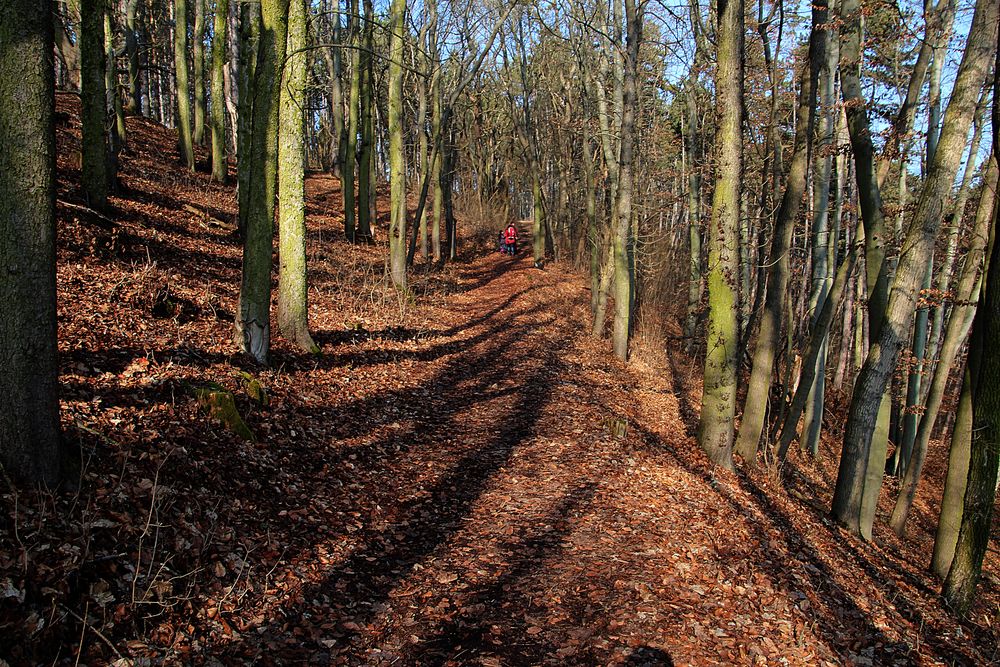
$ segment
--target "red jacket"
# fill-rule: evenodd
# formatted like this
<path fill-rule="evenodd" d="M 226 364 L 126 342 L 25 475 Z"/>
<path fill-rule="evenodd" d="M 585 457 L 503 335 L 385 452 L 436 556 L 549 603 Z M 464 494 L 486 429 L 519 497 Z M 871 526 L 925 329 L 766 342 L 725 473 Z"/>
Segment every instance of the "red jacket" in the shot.
<path fill-rule="evenodd" d="M 517 237 L 516 229 L 513 225 L 509 225 L 505 231 L 504 236 L 506 243 L 510 244 L 515 242 Z"/>

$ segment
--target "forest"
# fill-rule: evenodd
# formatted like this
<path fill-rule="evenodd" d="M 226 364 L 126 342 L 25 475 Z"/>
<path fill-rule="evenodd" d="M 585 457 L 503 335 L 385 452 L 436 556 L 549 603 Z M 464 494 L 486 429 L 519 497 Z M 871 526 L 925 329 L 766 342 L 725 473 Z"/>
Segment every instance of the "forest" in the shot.
<path fill-rule="evenodd" d="M 1000 0 L 467 0 L 1 0 L 0 30 L 0 665 L 880 665 L 1000 663 L 1000 526 L 993 514 L 1000 478 L 1000 202 Z"/>

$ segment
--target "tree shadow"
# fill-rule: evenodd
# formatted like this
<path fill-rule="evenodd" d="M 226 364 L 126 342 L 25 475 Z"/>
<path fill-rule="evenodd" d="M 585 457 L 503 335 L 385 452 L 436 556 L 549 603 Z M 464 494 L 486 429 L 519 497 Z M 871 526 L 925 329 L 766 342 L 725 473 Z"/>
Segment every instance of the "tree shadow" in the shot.
<path fill-rule="evenodd" d="M 810 618 L 816 623 L 814 629 L 832 649 L 845 659 L 852 655 L 859 642 L 873 651 L 871 658 L 875 664 L 893 664 L 907 648 L 887 636 L 874 622 L 869 612 L 861 606 L 849 590 L 839 583 L 818 548 L 797 528 L 795 520 L 776 504 L 740 469 L 735 474 L 735 481 L 752 502 L 750 506 L 730 492 L 725 484 L 718 484 L 707 461 L 695 460 L 662 445 L 657 435 L 636 423 L 635 429 L 646 451 L 667 457 L 675 464 L 701 480 L 707 485 L 740 516 L 753 524 L 765 521 L 780 534 L 784 549 L 767 546 L 756 562 L 776 585 L 788 595 L 793 604 L 798 602 L 799 587 L 788 560 L 788 554 L 794 554 L 795 562 L 802 565 L 793 570 L 809 582 L 819 601 Z M 841 558 L 853 560 L 871 580 L 894 592 L 893 603 L 904 616 L 913 619 L 920 617 L 919 613 L 907 600 L 897 584 L 886 579 L 871 562 L 849 544 L 849 539 L 821 516 L 815 518 L 830 531 Z M 936 657 L 953 662 L 964 663 L 973 658 L 943 641 L 932 632 L 923 631 L 919 642 L 934 649 Z"/>

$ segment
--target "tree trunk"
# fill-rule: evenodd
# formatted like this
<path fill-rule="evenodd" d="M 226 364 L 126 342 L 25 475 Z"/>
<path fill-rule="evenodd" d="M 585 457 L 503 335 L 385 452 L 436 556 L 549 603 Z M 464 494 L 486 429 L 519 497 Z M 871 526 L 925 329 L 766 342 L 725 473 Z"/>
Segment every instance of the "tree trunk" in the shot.
<path fill-rule="evenodd" d="M 81 118 L 82 128 L 81 155 L 82 171 L 81 182 L 88 205 L 95 210 L 106 211 L 108 204 L 107 199 L 111 185 L 108 164 L 108 153 L 106 87 L 106 56 L 104 46 L 104 20 L 105 0 L 81 0 L 80 48 L 81 54 Z"/>
<path fill-rule="evenodd" d="M 142 89 L 141 85 L 142 79 L 140 75 L 139 35 L 137 27 L 137 11 L 140 0 L 127 0 L 125 12 L 125 44 L 128 67 L 128 85 L 129 95 L 125 110 L 132 115 L 138 115 L 142 113 Z"/>
<path fill-rule="evenodd" d="M 362 74 L 361 61 L 361 31 L 362 25 L 359 14 L 359 0 L 350 0 L 350 20 L 348 28 L 350 35 L 350 68 L 351 74 L 348 98 L 348 117 L 342 180 L 342 192 L 344 213 L 345 233 L 347 239 L 353 243 L 356 233 L 356 219 L 355 175 L 358 158 L 358 137 L 360 121 L 361 79 Z"/>
<path fill-rule="evenodd" d="M 48 0 L 7 0 L 0 12 L 0 147 L 0 238 L 0 261 L 5 271 L 0 286 L 0 384 L 5 407 L 0 412 L 0 462 L 14 477 L 53 488 L 58 483 L 60 471 L 58 377 L 56 325 L 56 265 L 54 85 L 52 7 Z M 103 61 L 101 42 L 97 41 L 98 60 Z"/>
<path fill-rule="evenodd" d="M 973 413 L 972 402 L 972 382 L 971 361 L 967 360 L 963 373 L 961 392 L 953 426 L 949 450 L 948 466 L 938 525 L 936 532 L 931 565 L 931 570 L 943 580 L 948 576 L 954 556 L 960 530 L 963 519 L 964 501 L 968 479 L 971 450 Z"/>
<path fill-rule="evenodd" d="M 355 232 L 355 239 L 369 241 L 373 240 L 371 211 L 374 183 L 371 176 L 373 164 L 374 134 L 373 110 L 375 103 L 375 89 L 373 59 L 373 50 L 374 46 L 373 33 L 374 12 L 371 0 L 365 0 L 364 50 L 361 54 L 359 65 L 361 72 L 359 99 L 359 120 L 361 140 L 357 150 L 358 187 L 357 200 L 357 228 Z"/>
<path fill-rule="evenodd" d="M 697 328 L 701 306 L 703 287 L 701 259 L 702 250 L 701 237 L 701 152 L 696 94 L 697 81 L 695 72 L 689 74 L 685 99 L 686 118 L 682 120 L 684 138 L 687 148 L 689 163 L 687 178 L 687 188 L 689 256 L 687 313 L 684 328 L 685 346 L 688 354 L 694 354 Z"/>
<path fill-rule="evenodd" d="M 738 294 L 740 198 L 742 181 L 742 136 L 744 12 L 742 2 L 717 0 L 718 42 L 716 77 L 717 111 L 718 117 L 715 143 L 718 174 L 714 194 L 709 233 L 709 311 L 703 397 L 698 435 L 699 444 L 711 461 L 731 469 L 739 350 Z"/>
<path fill-rule="evenodd" d="M 735 450 L 746 462 L 755 463 L 768 405 L 774 362 L 780 343 L 784 300 L 787 296 L 792 236 L 807 182 L 819 70 L 824 58 L 828 9 L 824 0 L 816 0 L 813 4 L 809 56 L 802 73 L 793 155 L 789 168 L 784 194 L 775 219 L 765 299 L 741 424 Z"/>
<path fill-rule="evenodd" d="M 261 26 L 260 3 L 247 3 L 240 4 L 239 70 L 237 121 L 237 161 L 239 233 L 245 237 L 247 225 L 246 218 L 250 211 L 249 198 L 252 169 L 252 134 L 254 98 L 254 85 Z"/>
<path fill-rule="evenodd" d="M 270 317 L 273 220 L 275 202 L 281 74 L 280 69 L 286 54 L 288 0 L 261 0 L 261 29 L 252 89 L 254 98 L 251 137 L 250 167 L 247 224 L 243 249 L 242 277 L 236 326 L 239 349 L 250 355 L 260 364 L 267 364 L 270 344 Z"/>
<path fill-rule="evenodd" d="M 304 195 L 304 137 L 307 72 L 306 34 L 307 26 L 305 0 L 291 0 L 289 5 L 287 51 L 280 97 L 280 139 L 278 148 L 279 238 L 279 278 L 277 308 L 278 328 L 284 336 L 304 350 L 314 354 L 321 351 L 309 334 L 308 321 L 308 288 L 306 264 L 306 233 Z"/>
<path fill-rule="evenodd" d="M 956 292 L 955 302 L 941 349 L 941 356 L 930 384 L 925 411 L 916 432 L 911 462 L 906 471 L 890 522 L 893 529 L 900 536 L 904 535 L 906 522 L 916 491 L 929 442 L 942 401 L 950 370 L 967 335 L 975 309 L 980 283 L 979 272 L 986 251 L 991 217 L 993 212 L 997 179 L 997 163 L 991 156 L 989 164 L 966 259 Z M 943 568 L 943 577 L 948 568 Z"/>
<path fill-rule="evenodd" d="M 635 273 L 632 260 L 634 239 L 632 232 L 632 213 L 634 146 L 638 99 L 637 86 L 638 57 L 642 36 L 643 6 L 637 8 L 635 0 L 624 0 L 627 30 L 627 41 L 623 77 L 623 105 L 619 169 L 618 206 L 613 239 L 615 262 L 615 312 L 612 341 L 614 355 L 623 361 L 627 360 L 633 310 L 633 296 L 635 288 Z"/>
<path fill-rule="evenodd" d="M 175 0 L 174 9 L 174 57 L 176 84 L 177 107 L 179 135 L 179 152 L 181 162 L 192 172 L 195 168 L 195 160 L 192 134 L 188 67 L 187 60 L 187 19 L 186 0 Z"/>
<path fill-rule="evenodd" d="M 954 555 L 942 592 L 946 604 L 963 617 L 971 610 L 989 541 L 1000 460 L 1000 351 L 996 344 L 1000 337 L 1000 243 L 994 241 L 973 328 L 970 350 L 969 369 L 973 376 L 971 384 L 972 423 L 969 469 L 964 498 L 962 520 Z M 994 87 L 994 149 L 996 154 L 1000 145 L 997 135 L 1000 130 L 1000 109 L 996 106 L 1000 90 L 1000 76 L 996 76 Z M 993 215 L 994 239 L 1000 207 L 995 206 Z"/>
<path fill-rule="evenodd" d="M 228 166 L 226 146 L 224 73 L 226 62 L 226 41 L 229 7 L 229 0 L 216 0 L 211 51 L 211 136 L 212 158 L 212 180 L 221 183 L 226 182 L 228 175 Z"/>
<path fill-rule="evenodd" d="M 205 0 L 194 0 L 194 15 L 192 35 L 193 87 L 194 94 L 193 99 L 194 104 L 193 115 L 194 122 L 193 129 L 193 143 L 200 146 L 204 144 L 205 138 L 205 125 L 206 111 L 204 67 L 205 59 L 204 49 L 205 27 Z"/>
<path fill-rule="evenodd" d="M 407 291 L 406 254 L 407 249 L 406 222 L 406 168 L 403 141 L 403 69 L 406 0 L 392 0 L 390 14 L 389 102 L 388 117 L 390 172 L 390 213 L 389 236 L 390 273 L 394 286 L 403 293 Z"/>

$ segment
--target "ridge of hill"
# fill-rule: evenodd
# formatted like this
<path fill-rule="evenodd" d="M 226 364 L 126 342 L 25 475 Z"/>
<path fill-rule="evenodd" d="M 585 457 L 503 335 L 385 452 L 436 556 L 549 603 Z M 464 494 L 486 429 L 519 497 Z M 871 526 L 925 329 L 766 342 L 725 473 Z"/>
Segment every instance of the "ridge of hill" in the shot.
<path fill-rule="evenodd" d="M 384 277 L 384 248 L 343 242 L 337 179 L 315 174 L 307 183 L 310 322 L 322 356 L 306 355 L 276 336 L 270 369 L 257 367 L 236 353 L 231 330 L 241 268 L 233 189 L 177 167 L 175 134 L 146 119 L 132 118 L 113 215 L 99 217 L 82 207 L 74 158 L 80 130 L 71 98 L 59 96 L 59 322 L 63 434 L 78 460 L 71 487 L 49 495 L 4 487 L 4 541 L 0 557 L 0 656 L 12 664 L 354 664 L 359 665 L 986 664 L 997 660 L 998 558 L 990 553 L 976 612 L 961 624 L 943 610 L 926 567 L 944 449 L 939 443 L 928 458 L 929 482 L 914 508 L 912 536 L 902 541 L 880 526 L 874 543 L 859 542 L 825 519 L 836 460 L 829 442 L 819 463 L 794 455 L 780 479 L 764 471 L 730 473 L 711 468 L 694 444 L 699 375 L 672 342 L 649 340 L 626 367 L 585 333 L 588 297 L 581 277 L 556 264 L 538 272 L 525 255 L 511 259 L 476 248 L 441 272 L 415 271 L 413 299 L 401 301 Z M 192 390 L 210 383 L 229 389 L 255 440 L 244 440 L 204 412 Z M 247 379 L 265 387 L 269 401 L 255 403 Z"/>

